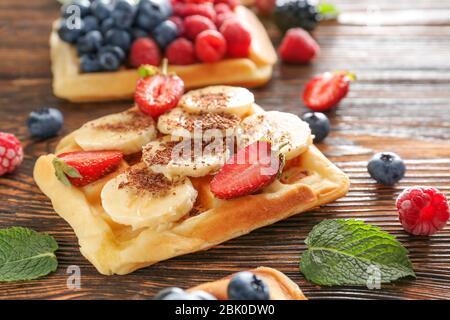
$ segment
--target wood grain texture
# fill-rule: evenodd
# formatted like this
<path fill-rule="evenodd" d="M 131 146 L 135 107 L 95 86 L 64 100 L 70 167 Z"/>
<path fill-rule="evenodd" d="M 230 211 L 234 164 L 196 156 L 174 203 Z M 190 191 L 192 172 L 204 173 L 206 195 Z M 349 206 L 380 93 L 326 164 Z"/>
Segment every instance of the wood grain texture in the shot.
<path fill-rule="evenodd" d="M 52 20 L 58 16 L 58 6 L 55 0 L 1 0 L 0 5 L 0 130 L 15 133 L 25 145 L 25 161 L 16 173 L 0 178 L 0 228 L 20 225 L 54 235 L 60 246 L 58 252 L 59 268 L 55 273 L 36 281 L 0 284 L 0 299 L 26 298 L 37 299 L 100 299 L 111 298 L 148 299 L 165 286 L 189 287 L 219 278 L 233 272 L 262 265 L 277 268 L 298 283 L 309 299 L 450 299 L 450 227 L 429 238 L 410 236 L 404 232 L 398 221 L 394 200 L 403 187 L 417 185 L 435 186 L 450 196 L 450 25 L 433 24 L 402 26 L 357 26 L 328 23 L 321 25 L 314 33 L 322 49 L 320 57 L 314 64 L 306 66 L 277 65 L 271 84 L 255 91 L 257 101 L 265 108 L 291 112 L 300 115 L 306 111 L 299 99 L 302 87 L 312 75 L 327 70 L 348 69 L 357 73 L 358 81 L 353 84 L 349 95 L 335 111 L 330 112 L 333 132 L 319 148 L 350 176 L 353 185 L 347 196 L 332 204 L 256 231 L 246 236 L 230 241 L 208 251 L 175 258 L 125 276 L 102 277 L 79 253 L 77 240 L 69 226 L 53 212 L 51 203 L 37 188 L 31 176 L 34 161 L 38 156 L 52 151 L 59 137 L 42 142 L 31 139 L 26 130 L 25 121 L 30 111 L 43 106 L 59 107 L 65 114 L 65 125 L 62 134 L 72 131 L 88 120 L 127 108 L 130 102 L 72 104 L 55 98 L 52 94 L 48 39 Z M 313 226 L 326 218 L 359 218 L 378 226 L 396 236 L 408 248 L 417 276 L 416 280 L 406 279 L 390 285 L 383 285 L 381 290 L 351 287 L 320 288 L 306 281 L 298 270 L 299 255 L 305 248 L 304 240 Z M 397 152 L 407 161 L 408 173 L 401 183 L 391 188 L 377 186 L 366 171 L 366 160 L 381 149 Z M 364 12 L 368 5 L 377 4 L 381 10 L 421 9 L 426 16 L 428 10 L 450 10 L 450 1 L 357 1 L 335 1 L 344 12 Z M 79 265 L 82 276 L 80 290 L 69 290 L 66 285 L 67 277 L 66 270 L 69 265 Z M 271 29 L 275 43 L 280 42 L 277 34 Z"/>

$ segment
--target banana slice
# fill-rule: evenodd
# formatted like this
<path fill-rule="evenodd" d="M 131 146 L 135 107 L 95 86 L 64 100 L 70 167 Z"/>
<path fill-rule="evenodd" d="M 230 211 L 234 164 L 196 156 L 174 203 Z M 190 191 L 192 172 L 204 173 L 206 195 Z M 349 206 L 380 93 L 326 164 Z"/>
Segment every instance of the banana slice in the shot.
<path fill-rule="evenodd" d="M 173 141 L 168 136 L 151 142 L 143 148 L 142 159 L 149 169 L 155 172 L 161 173 L 169 179 L 173 179 L 181 176 L 198 177 L 202 177 L 214 172 L 218 171 L 229 157 L 229 150 L 226 145 L 226 140 L 215 140 L 204 143 L 200 140 L 192 139 L 184 139 Z"/>
<path fill-rule="evenodd" d="M 237 131 L 237 141 L 239 149 L 261 139 L 266 139 L 271 141 L 273 148 L 284 154 L 287 160 L 294 158 L 304 152 L 312 142 L 311 131 L 308 124 L 294 114 L 275 111 L 270 111 L 259 114 L 255 114 L 244 119 Z"/>
<path fill-rule="evenodd" d="M 175 108 L 170 111 L 160 116 L 158 120 L 157 128 L 162 133 L 178 137 L 193 137 L 200 139 L 213 136 L 218 137 L 222 136 L 223 137 L 232 136 L 240 122 L 240 118 L 236 115 L 225 113 L 209 113 L 205 112 L 197 113 L 191 113 L 187 112 L 181 108 Z"/>
<path fill-rule="evenodd" d="M 197 196 L 197 192 L 188 178 L 171 181 L 164 177 L 164 175 L 149 171 L 144 164 L 140 163 L 130 168 L 124 173 L 109 181 L 102 190 L 101 194 L 102 206 L 113 221 L 125 225 L 130 225 L 134 230 L 139 228 L 146 227 L 153 228 L 159 230 L 170 227 L 170 224 L 178 220 L 190 212 L 193 207 Z"/>
<path fill-rule="evenodd" d="M 211 86 L 200 89 L 189 91 L 180 100 L 179 105 L 187 111 L 195 113 L 205 112 L 216 113 L 230 113 L 241 117 L 251 111 L 254 101 L 254 95 L 248 90 L 242 87 L 224 86 Z"/>
<path fill-rule="evenodd" d="M 135 153 L 141 151 L 142 146 L 155 138 L 156 134 L 155 122 L 152 118 L 143 114 L 135 107 L 124 112 L 109 115 L 89 122 L 85 124 L 74 133 L 74 138 L 77 144 L 84 150 L 117 150 L 127 154 Z"/>

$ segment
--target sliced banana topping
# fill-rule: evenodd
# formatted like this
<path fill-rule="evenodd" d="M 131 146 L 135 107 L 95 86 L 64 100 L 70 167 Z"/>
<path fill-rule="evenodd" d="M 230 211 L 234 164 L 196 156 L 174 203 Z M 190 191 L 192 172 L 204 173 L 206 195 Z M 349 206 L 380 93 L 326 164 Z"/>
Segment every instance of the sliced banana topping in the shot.
<path fill-rule="evenodd" d="M 187 112 L 181 108 L 175 108 L 159 117 L 157 127 L 160 132 L 177 137 L 195 137 L 201 139 L 202 137 L 221 136 L 232 136 L 235 132 L 235 130 L 240 122 L 240 118 L 236 115 L 225 113 L 209 113 L 205 112 L 197 113 L 191 113 Z"/>
<path fill-rule="evenodd" d="M 255 114 L 244 119 L 237 131 L 237 140 L 239 149 L 261 139 L 269 140 L 272 144 L 272 147 L 284 154 L 287 160 L 294 158 L 304 152 L 312 142 L 311 132 L 308 124 L 300 119 L 299 117 L 293 114 L 275 111 L 270 111 L 259 114 Z"/>
<path fill-rule="evenodd" d="M 161 173 L 169 179 L 175 179 L 180 176 L 199 177 L 204 176 L 219 170 L 229 156 L 229 151 L 224 140 L 216 140 L 205 142 L 188 138 L 176 141 L 172 141 L 169 137 L 166 137 L 153 141 L 147 144 L 143 149 L 142 159 L 149 169 L 155 172 Z"/>
<path fill-rule="evenodd" d="M 247 89 L 241 87 L 225 86 L 210 86 L 202 89 L 194 90 L 187 92 L 180 100 L 179 105 L 189 112 L 197 113 L 201 112 L 220 113 L 230 113 L 241 117 L 251 111 L 254 101 L 254 95 Z"/>
<path fill-rule="evenodd" d="M 193 207 L 197 196 L 197 192 L 188 178 L 184 178 L 174 181 L 169 180 L 162 174 L 149 171 L 143 163 L 130 167 L 126 172 L 119 175 L 107 183 L 102 190 L 101 194 L 102 206 L 113 221 L 125 225 L 130 225 L 134 230 L 143 227 L 147 227 L 160 230 L 169 227 L 171 223 L 175 222 L 190 212 Z"/>
<path fill-rule="evenodd" d="M 126 154 L 130 154 L 140 152 L 142 147 L 147 143 L 156 137 L 155 121 L 149 116 L 145 115 L 135 108 L 123 112 L 109 115 L 89 122 L 85 124 L 74 133 L 74 138 L 77 144 L 84 150 L 117 150 Z"/>

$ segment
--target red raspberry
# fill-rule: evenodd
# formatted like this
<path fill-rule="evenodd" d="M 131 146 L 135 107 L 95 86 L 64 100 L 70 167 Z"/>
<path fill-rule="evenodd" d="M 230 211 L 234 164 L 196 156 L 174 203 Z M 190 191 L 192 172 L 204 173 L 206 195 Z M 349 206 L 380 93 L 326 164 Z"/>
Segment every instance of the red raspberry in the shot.
<path fill-rule="evenodd" d="M 197 4 L 191 3 L 176 3 L 173 7 L 174 15 L 179 16 L 184 18 L 185 17 L 193 15 L 200 15 L 208 18 L 213 21 L 214 21 L 216 17 L 216 13 L 212 4 L 210 3 Z"/>
<path fill-rule="evenodd" d="M 412 187 L 404 190 L 398 197 L 396 201 L 396 206 L 398 210 L 400 221 L 406 231 L 414 235 L 431 235 L 444 228 L 449 218 L 449 206 L 445 195 L 435 188 L 431 187 Z"/>
<path fill-rule="evenodd" d="M 216 30 L 216 28 L 213 22 L 209 19 L 203 16 L 197 15 L 192 15 L 194 16 L 190 16 L 186 17 L 184 22 L 185 26 L 185 36 L 191 40 L 195 40 L 197 35 L 203 31 L 208 30 Z"/>
<path fill-rule="evenodd" d="M 195 50 L 194 45 L 192 42 L 185 38 L 178 38 L 169 45 L 166 50 L 166 56 L 168 60 L 169 64 L 180 65 L 187 65 L 192 64 L 196 62 Z"/>
<path fill-rule="evenodd" d="M 20 141 L 12 134 L 5 133 L 0 131 L 0 176 L 4 175 L 4 174 L 13 172 L 23 161 L 23 150 Z"/>
<path fill-rule="evenodd" d="M 217 15 L 215 23 L 217 27 L 217 28 L 221 29 L 220 28 L 225 21 L 229 19 L 235 18 L 236 17 L 234 13 L 231 11 L 227 12 L 221 13 Z"/>
<path fill-rule="evenodd" d="M 233 58 L 239 58 L 248 57 L 251 43 L 251 35 L 249 31 L 236 19 L 226 19 L 220 28 L 220 31 L 226 40 L 227 44 L 227 55 Z"/>
<path fill-rule="evenodd" d="M 219 3 L 215 5 L 214 4 L 214 8 L 217 15 L 222 14 L 220 13 L 232 12 L 231 8 L 225 3 Z"/>
<path fill-rule="evenodd" d="M 213 0 L 185 0 L 185 3 L 198 3 L 196 4 L 205 3 L 213 3 Z"/>
<path fill-rule="evenodd" d="M 177 16 L 172 16 L 167 19 L 171 21 L 176 25 L 178 32 L 178 36 L 180 36 L 184 34 L 184 22 L 182 18 Z"/>
<path fill-rule="evenodd" d="M 206 63 L 211 63 L 216 62 L 222 59 L 226 52 L 226 42 L 224 37 L 218 31 L 214 30 L 207 30 L 200 33 L 197 37 L 195 43 L 195 48 L 197 57 L 202 61 Z"/>
<path fill-rule="evenodd" d="M 156 66 L 160 65 L 161 60 L 161 56 L 159 48 L 155 41 L 149 38 L 139 38 L 134 41 L 131 47 L 129 57 L 130 62 L 131 66 L 136 67 L 136 68 L 144 64 L 148 64 Z"/>
<path fill-rule="evenodd" d="M 240 4 L 240 0 L 214 0 L 215 5 L 216 4 L 220 3 L 224 3 L 226 4 L 233 10 Z"/>
<path fill-rule="evenodd" d="M 255 4 L 258 13 L 264 16 L 269 16 L 272 12 L 275 6 L 275 0 L 255 0 Z"/>
<path fill-rule="evenodd" d="M 293 63 L 307 63 L 316 57 L 320 50 L 320 48 L 316 41 L 311 37 L 309 33 L 304 30 L 300 28 L 293 28 L 288 31 L 283 39 L 278 51 L 282 60 L 286 62 Z"/>

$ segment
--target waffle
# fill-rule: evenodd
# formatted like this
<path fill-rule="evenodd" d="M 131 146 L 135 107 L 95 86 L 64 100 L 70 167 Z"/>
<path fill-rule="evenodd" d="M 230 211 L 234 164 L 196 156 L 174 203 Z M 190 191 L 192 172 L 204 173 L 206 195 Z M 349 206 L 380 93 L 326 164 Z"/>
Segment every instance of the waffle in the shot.
<path fill-rule="evenodd" d="M 81 252 L 103 275 L 125 274 L 167 259 L 181 255 L 208 249 L 229 240 L 297 214 L 325 204 L 345 195 L 349 187 L 349 178 L 326 158 L 314 145 L 310 145 L 303 153 L 287 162 L 279 179 L 263 189 L 260 193 L 244 196 L 230 200 L 217 200 L 209 190 L 210 175 L 198 178 L 189 178 L 198 193 L 194 209 L 178 221 L 156 228 L 142 228 L 135 230 L 128 226 L 119 224 L 111 220 L 102 206 L 100 194 L 104 185 L 110 180 L 140 160 L 140 155 L 126 158 L 118 170 L 103 178 L 82 188 L 63 185 L 56 177 L 53 165 L 54 154 L 42 156 L 37 160 L 34 170 L 34 179 L 45 195 L 51 199 L 55 211 L 70 224 L 78 238 Z M 72 151 L 78 151 L 82 149 L 75 141 L 73 132 L 60 141 L 55 151 L 56 154 Z M 264 111 L 255 104 L 252 113 L 258 113 Z"/>
<path fill-rule="evenodd" d="M 254 269 L 248 270 L 259 277 L 268 285 L 270 294 L 270 300 L 307 300 L 298 286 L 289 278 L 284 274 L 276 269 L 265 267 L 261 267 Z M 231 275 L 216 281 L 201 284 L 188 290 L 189 291 L 201 290 L 209 293 L 219 300 L 228 300 L 227 291 L 229 282 L 233 275 Z"/>
<path fill-rule="evenodd" d="M 276 53 L 264 28 L 256 16 L 248 9 L 239 5 L 235 10 L 239 20 L 247 26 L 252 36 L 252 41 L 249 58 L 227 59 L 215 63 L 205 64 L 196 64 L 184 66 L 169 66 L 169 72 L 176 72 L 184 81 L 187 89 L 216 84 L 225 84 L 252 87 L 263 85 L 271 79 L 273 66 L 277 59 Z M 56 20 L 50 38 L 50 43 L 53 78 L 53 91 L 55 96 L 75 102 L 98 101 L 128 99 L 132 97 L 135 89 L 136 82 L 139 76 L 135 69 L 122 69 L 115 72 L 79 73 L 79 63 L 76 53 L 76 49 L 71 45 L 62 41 L 56 31 L 57 22 Z"/>

